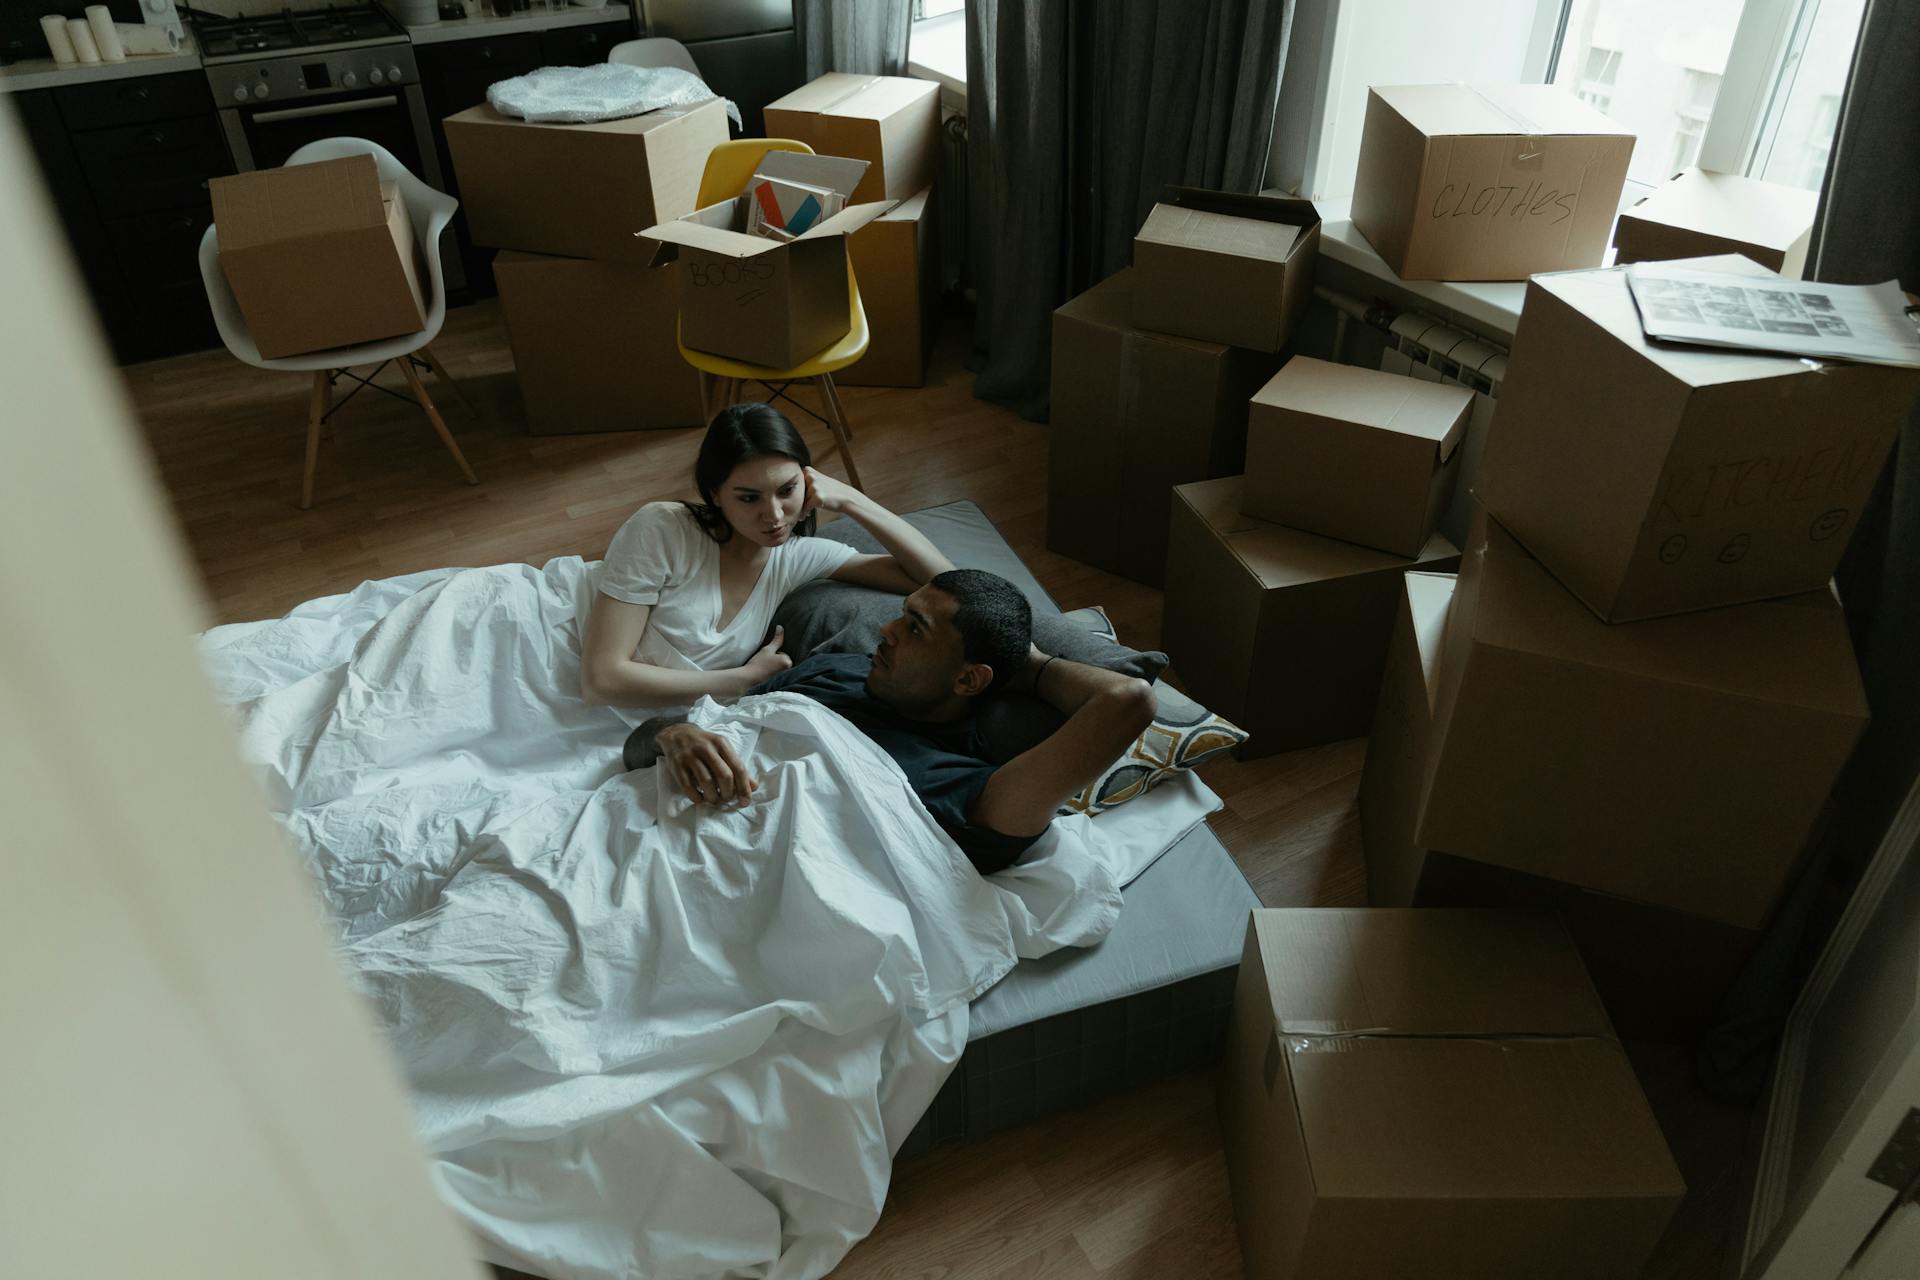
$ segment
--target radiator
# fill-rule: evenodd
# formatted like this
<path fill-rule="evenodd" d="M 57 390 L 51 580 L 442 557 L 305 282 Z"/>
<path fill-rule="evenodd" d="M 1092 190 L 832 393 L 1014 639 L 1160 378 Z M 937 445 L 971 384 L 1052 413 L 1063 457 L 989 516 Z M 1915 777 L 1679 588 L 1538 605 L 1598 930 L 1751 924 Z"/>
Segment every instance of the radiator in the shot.
<path fill-rule="evenodd" d="M 1369 304 L 1350 295 L 1317 286 L 1314 296 L 1333 310 L 1336 320 L 1331 360 L 1356 364 L 1349 351 L 1348 333 L 1356 320 L 1376 331 L 1385 345 L 1378 362 L 1380 370 L 1430 381 L 1461 385 L 1476 393 L 1466 436 L 1460 447 L 1460 466 L 1453 497 L 1438 527 L 1457 546 L 1463 545 L 1474 511 L 1471 495 L 1507 368 L 1508 352 L 1491 342 L 1416 311 L 1395 311 L 1381 303 Z"/>
<path fill-rule="evenodd" d="M 940 280 L 944 290 L 967 290 L 971 283 L 967 268 L 969 179 L 967 115 L 948 107 L 943 113 L 940 167 L 936 184 L 940 245 Z"/>

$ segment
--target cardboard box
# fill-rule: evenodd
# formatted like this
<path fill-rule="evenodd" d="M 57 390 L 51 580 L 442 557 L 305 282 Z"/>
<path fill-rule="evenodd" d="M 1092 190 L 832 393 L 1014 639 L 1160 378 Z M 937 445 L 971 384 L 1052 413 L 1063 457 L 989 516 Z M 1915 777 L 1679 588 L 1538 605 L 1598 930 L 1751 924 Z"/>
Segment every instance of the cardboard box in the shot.
<path fill-rule="evenodd" d="M 1139 328 L 1268 352 L 1278 352 L 1290 338 L 1310 299 L 1320 236 L 1320 216 L 1310 201 L 1241 195 L 1176 187 L 1151 211 L 1134 242 L 1134 322 Z"/>
<path fill-rule="evenodd" d="M 1598 615 L 1619 622 L 1820 589 L 1831 577 L 1920 386 L 1920 371 L 1877 366 L 1816 362 L 1789 356 L 1655 344 L 1644 337 L 1623 269 L 1539 277 L 1529 283 L 1499 404 L 1475 488 L 1480 501 Z M 1742 257 L 1690 260 L 1691 267 L 1766 274 Z"/>
<path fill-rule="evenodd" d="M 1562 928 L 1549 917 L 1507 912 L 1399 910 L 1258 910 L 1251 914 L 1220 1085 L 1222 1135 L 1246 1272 L 1265 1280 L 1361 1277 L 1400 1280 L 1593 1280 L 1637 1278 L 1686 1190 L 1637 1080 Z"/>
<path fill-rule="evenodd" d="M 1471 389 L 1295 355 L 1250 401 L 1244 509 L 1258 518 L 1410 557 L 1419 554 L 1452 498 L 1460 449 L 1474 402 Z"/>
<path fill-rule="evenodd" d="M 1133 321 L 1134 270 L 1118 273 L 1054 311 L 1047 525 L 1047 548 L 1157 588 L 1165 577 L 1170 490 L 1176 485 L 1243 471 L 1249 396 L 1275 371 L 1277 356 L 1137 329 Z"/>
<path fill-rule="evenodd" d="M 531 435 L 543 435 L 704 426 L 705 412 L 698 372 L 680 357 L 675 340 L 678 295 L 676 275 L 671 269 L 503 251 L 495 259 L 494 267 Z"/>
<path fill-rule="evenodd" d="M 1762 934 L 1697 916 L 1655 908 L 1420 846 L 1414 839 L 1431 736 L 1442 636 L 1456 582 L 1451 576 L 1409 572 L 1376 708 L 1358 797 L 1370 903 L 1376 907 L 1496 907 L 1557 913 L 1567 926 L 1615 1026 L 1629 1039 L 1681 1039 L 1707 1026 Z"/>
<path fill-rule="evenodd" d="M 1351 213 L 1353 223 L 1402 279 L 1521 280 L 1534 273 L 1598 266 L 1603 260 L 1635 141 L 1634 136 L 1557 85 L 1445 85 L 1370 88 Z"/>
<path fill-rule="evenodd" d="M 742 195 L 644 230 L 642 237 L 671 247 L 660 260 L 677 260 L 681 283 L 680 337 L 686 346 L 772 369 L 793 368 L 849 333 L 848 236 L 887 210 L 887 202 L 851 205 L 788 242 L 773 241 L 747 232 L 751 194 Z M 863 161 L 788 152 L 768 152 L 757 174 L 815 185 L 846 195 L 855 189 L 867 167 Z"/>
<path fill-rule="evenodd" d="M 1482 517 L 1466 550 L 1443 644 L 1429 768 L 1414 842 L 1421 846 L 1744 929 L 1761 927 L 1794 869 L 1828 792 L 1869 717 L 1841 606 L 1830 590 L 1618 627 L 1599 622 L 1495 521 Z"/>
<path fill-rule="evenodd" d="M 1789 278 L 1801 278 L 1818 200 L 1818 192 L 1695 168 L 1686 170 L 1619 215 L 1614 233 L 1615 265 L 1736 253 Z"/>
<path fill-rule="evenodd" d="M 1368 733 L 1406 570 L 1448 571 L 1459 562 L 1454 546 L 1435 533 L 1417 558 L 1408 559 L 1258 520 L 1242 513 L 1242 476 L 1178 486 L 1174 491 L 1161 639 L 1171 663 L 1194 698 L 1250 732 L 1242 757 L 1295 749 Z"/>
<path fill-rule="evenodd" d="M 443 126 L 471 236 L 476 245 L 646 265 L 657 247 L 635 236 L 642 229 L 692 212 L 709 151 L 728 138 L 728 121 L 720 98 L 617 120 L 580 124 L 536 123 L 502 115 L 484 103 L 446 118 Z"/>
<path fill-rule="evenodd" d="M 262 357 L 279 358 L 359 344 L 416 332 L 424 328 L 427 308 L 417 267 L 417 250 L 409 212 L 394 183 L 381 181 L 372 155 L 357 156 L 216 178 L 210 184 L 221 266 Z"/>
<path fill-rule="evenodd" d="M 941 287 L 935 204 L 930 187 L 913 195 L 848 237 L 848 248 L 867 316 L 870 336 L 867 354 L 834 376 L 837 385 L 919 387 L 925 383 L 928 354 L 938 332 Z"/>
<path fill-rule="evenodd" d="M 939 84 L 906 77 L 871 76 L 834 72 L 823 75 L 764 107 L 767 136 L 804 141 L 817 153 L 866 160 L 870 167 L 849 198 L 851 204 L 905 198 L 933 184 L 939 168 L 940 140 Z"/>

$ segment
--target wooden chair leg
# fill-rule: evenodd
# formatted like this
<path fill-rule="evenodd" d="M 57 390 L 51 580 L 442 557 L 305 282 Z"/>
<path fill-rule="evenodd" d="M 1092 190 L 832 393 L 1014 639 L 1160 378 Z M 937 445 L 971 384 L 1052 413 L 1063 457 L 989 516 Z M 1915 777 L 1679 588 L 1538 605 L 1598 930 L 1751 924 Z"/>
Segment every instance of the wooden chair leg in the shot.
<path fill-rule="evenodd" d="M 851 433 L 848 429 L 845 414 L 830 374 L 821 374 L 814 379 L 817 390 L 835 434 L 841 454 L 845 462 L 850 482 L 855 489 L 865 492 L 858 473 L 851 445 Z"/>
<path fill-rule="evenodd" d="M 461 385 L 451 378 L 446 369 L 430 346 L 424 346 L 418 353 L 426 362 L 440 382 L 450 388 L 461 401 L 468 413 L 476 419 L 480 416 L 477 409 Z"/>
<path fill-rule="evenodd" d="M 311 509 L 321 434 L 331 403 L 331 383 L 327 370 L 314 371 L 310 395 L 309 420 L 300 506 L 303 510 Z"/>
<path fill-rule="evenodd" d="M 434 430 L 453 457 L 469 484 L 478 484 L 477 478 L 465 459 L 463 454 L 431 400 L 411 360 L 403 357 L 399 361 L 410 388 L 421 406 Z"/>

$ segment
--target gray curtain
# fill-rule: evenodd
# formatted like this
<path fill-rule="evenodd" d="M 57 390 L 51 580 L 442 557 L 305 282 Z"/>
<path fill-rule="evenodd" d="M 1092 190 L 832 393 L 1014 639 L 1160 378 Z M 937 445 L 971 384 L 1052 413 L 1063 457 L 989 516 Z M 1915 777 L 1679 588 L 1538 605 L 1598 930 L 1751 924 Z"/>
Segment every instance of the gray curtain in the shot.
<path fill-rule="evenodd" d="M 832 71 L 869 75 L 901 75 L 905 73 L 911 24 L 912 0 L 793 0 L 795 27 L 806 81 Z"/>
<path fill-rule="evenodd" d="M 1759 1096 L 1785 1016 L 1901 801 L 1920 772 L 1920 408 L 1910 416 L 1837 575 L 1873 718 L 1839 783 L 1795 889 L 1770 927 L 1762 949 L 1728 1005 L 1726 1024 L 1702 1044 L 1705 1079 L 1743 1100 Z M 1920 293 L 1920 134 L 1914 104 L 1920 97 L 1920 0 L 1869 0 L 1839 118 L 1806 274 L 1812 280 L 1858 284 L 1897 279 L 1908 292 Z"/>
<path fill-rule="evenodd" d="M 1132 238 L 1163 187 L 1173 183 L 1248 193 L 1260 189 L 1295 0 L 970 0 L 967 6 L 969 273 L 976 292 L 975 395 L 1007 404 L 1029 419 L 1043 419 L 1048 409 L 1051 313 L 1059 304 L 1130 263 Z"/>

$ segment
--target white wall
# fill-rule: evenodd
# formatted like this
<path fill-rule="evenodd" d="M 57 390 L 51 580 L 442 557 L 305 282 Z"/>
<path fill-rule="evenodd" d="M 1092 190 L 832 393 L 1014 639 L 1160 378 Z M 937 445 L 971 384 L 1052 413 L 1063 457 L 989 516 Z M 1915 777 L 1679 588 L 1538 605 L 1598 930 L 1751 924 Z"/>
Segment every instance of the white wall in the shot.
<path fill-rule="evenodd" d="M 206 618 L 197 582 L 45 197 L 35 181 L 0 186 L 0 550 L 0 1043 L 0 1271 L 9 1276 L 475 1278 L 471 1243 L 433 1191 L 397 1073 L 332 956 L 315 892 L 240 765 L 230 725 L 211 699 L 190 642 Z M 0 94 L 0 174 L 36 174 L 6 98 Z"/>

